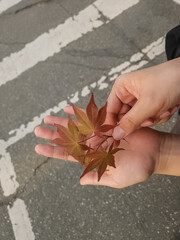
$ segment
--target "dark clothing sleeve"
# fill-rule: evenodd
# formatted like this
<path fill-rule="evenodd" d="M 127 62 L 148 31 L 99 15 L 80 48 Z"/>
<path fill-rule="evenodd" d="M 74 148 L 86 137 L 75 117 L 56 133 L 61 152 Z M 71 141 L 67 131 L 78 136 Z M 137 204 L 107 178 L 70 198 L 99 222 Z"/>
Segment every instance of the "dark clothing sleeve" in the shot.
<path fill-rule="evenodd" d="M 166 41 L 165 45 L 167 58 L 169 60 L 171 60 L 175 58 L 180 57 L 180 25 L 177 26 L 169 31 L 166 36 Z"/>
<path fill-rule="evenodd" d="M 165 46 L 166 50 L 167 59 L 170 60 L 180 57 L 180 25 L 178 25 L 178 26 L 169 31 L 166 36 Z M 178 115 L 180 115 L 180 110 L 179 108 Z"/>

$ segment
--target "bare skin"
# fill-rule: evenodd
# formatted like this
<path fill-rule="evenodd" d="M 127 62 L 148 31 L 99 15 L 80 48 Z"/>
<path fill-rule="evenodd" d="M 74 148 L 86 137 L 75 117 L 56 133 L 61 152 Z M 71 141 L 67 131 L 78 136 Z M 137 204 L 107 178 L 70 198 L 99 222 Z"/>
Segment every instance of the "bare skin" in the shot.
<path fill-rule="evenodd" d="M 168 138 L 166 134 L 148 128 L 144 128 L 137 130 L 125 138 L 128 142 L 122 140 L 118 145 L 126 149 L 115 154 L 115 162 L 116 168 L 110 167 L 108 169 L 103 175 L 99 182 L 97 180 L 97 172 L 92 171 L 79 180 L 82 185 L 88 184 L 95 185 L 103 185 L 115 188 L 122 188 L 147 180 L 153 173 L 168 174 L 172 174 L 172 170 L 177 168 L 177 166 L 169 168 L 169 161 L 167 157 L 167 152 L 171 153 L 172 149 L 168 149 L 169 140 L 166 141 Z M 47 145 L 43 144 L 39 144 L 34 148 L 37 153 L 48 157 L 60 159 L 77 162 L 74 158 L 67 153 L 65 149 L 58 146 Z M 51 140 L 59 136 L 58 135 L 57 131 L 39 126 L 35 130 L 36 136 L 45 139 Z M 48 116 L 44 120 L 45 124 L 50 125 L 54 125 L 54 123 L 63 125 L 67 126 L 67 119 L 58 117 Z M 177 173 L 177 170 L 174 175 L 180 175 L 180 168 Z M 174 157 L 176 164 L 179 164 L 179 160 Z M 179 154 L 177 145 L 175 143 L 175 149 L 177 146 L 177 155 Z M 177 140 L 180 141 L 179 137 Z M 172 161 L 170 165 L 172 166 Z"/>
<path fill-rule="evenodd" d="M 109 123 L 114 124 L 119 120 L 119 127 L 116 127 L 113 134 L 113 137 L 118 140 L 134 131 L 136 129 L 143 127 L 151 126 L 159 124 L 167 121 L 178 109 L 180 105 L 180 58 L 163 63 L 159 65 L 149 68 L 121 75 L 117 78 L 110 94 L 108 98 L 108 107 L 107 109 L 108 113 L 107 117 Z"/>
<path fill-rule="evenodd" d="M 146 127 L 162 123 L 168 120 L 178 108 L 180 104 L 180 58 L 167 62 L 154 67 L 122 75 L 117 79 L 108 98 L 107 117 L 106 122 L 114 125 L 119 124 L 114 130 L 113 137 L 117 140 L 122 139 L 117 147 L 126 149 L 115 154 L 115 162 L 116 168 L 109 167 L 98 182 L 97 172 L 92 171 L 85 175 L 79 182 L 83 185 L 87 184 L 96 185 L 103 185 L 115 188 L 123 188 L 146 180 L 153 174 L 164 174 L 180 176 L 180 136 L 172 134 L 164 133 L 153 130 Z M 62 159 L 77 162 L 74 158 L 68 154 L 64 148 L 57 146 L 38 144 L 35 148 L 36 153 L 49 157 Z M 45 139 L 51 140 L 58 137 L 57 131 L 38 126 L 35 130 L 36 136 Z M 67 119 L 58 117 L 48 116 L 44 120 L 45 124 L 53 126 L 55 124 L 67 125 Z M 65 112 L 73 115 L 72 108 L 66 107 Z M 99 144 L 99 139 L 94 137 L 92 144 Z M 121 138 L 126 137 L 126 142 Z"/>

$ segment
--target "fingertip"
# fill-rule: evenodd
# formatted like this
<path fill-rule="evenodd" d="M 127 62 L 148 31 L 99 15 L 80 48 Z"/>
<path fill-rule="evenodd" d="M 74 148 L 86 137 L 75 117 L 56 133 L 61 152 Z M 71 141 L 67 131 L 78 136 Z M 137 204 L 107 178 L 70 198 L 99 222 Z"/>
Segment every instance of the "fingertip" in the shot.
<path fill-rule="evenodd" d="M 88 185 L 89 184 L 87 180 L 87 177 L 85 176 L 83 177 L 81 177 L 80 180 L 80 184 L 83 185 Z"/>
<path fill-rule="evenodd" d="M 159 118 L 162 119 L 163 119 L 170 116 L 171 115 L 170 111 L 166 111 L 162 113 Z"/>
<path fill-rule="evenodd" d="M 153 125 L 153 121 L 149 120 L 145 120 L 141 125 L 141 127 L 149 127 Z"/>
<path fill-rule="evenodd" d="M 36 128 L 35 126 L 34 133 L 38 138 L 39 127 L 38 125 Z"/>
<path fill-rule="evenodd" d="M 39 148 L 40 150 L 40 146 L 39 145 L 41 144 L 37 144 L 35 147 L 35 151 L 36 153 L 40 153 Z"/>
<path fill-rule="evenodd" d="M 171 116 L 172 115 L 178 110 L 179 106 L 175 106 L 177 107 L 172 108 L 171 112 Z"/>
<path fill-rule="evenodd" d="M 68 105 L 64 107 L 63 110 L 65 113 L 72 114 L 74 113 L 73 107 L 69 105 Z"/>
<path fill-rule="evenodd" d="M 84 186 L 87 185 L 96 185 L 91 182 L 87 182 L 86 180 L 84 181 L 85 180 L 80 180 L 80 185 Z"/>
<path fill-rule="evenodd" d="M 83 182 L 83 178 L 80 178 L 80 185 L 86 185 L 84 181 Z"/>
<path fill-rule="evenodd" d="M 115 140 L 120 140 L 125 137 L 127 136 L 127 134 L 123 129 L 118 126 L 116 127 L 115 127 L 112 135 Z"/>
<path fill-rule="evenodd" d="M 72 106 L 68 105 L 64 107 L 63 110 L 67 109 L 71 107 Z"/>
<path fill-rule="evenodd" d="M 49 124 L 49 118 L 52 116 L 49 115 L 44 118 L 44 122 L 45 124 Z"/>
<path fill-rule="evenodd" d="M 96 180 L 95 182 L 96 178 L 97 180 L 97 172 L 92 171 L 92 172 L 87 173 L 87 174 L 80 178 L 80 184 L 83 185 L 95 185 Z"/>
<path fill-rule="evenodd" d="M 36 136 L 37 127 L 35 127 L 34 129 L 34 133 Z"/>

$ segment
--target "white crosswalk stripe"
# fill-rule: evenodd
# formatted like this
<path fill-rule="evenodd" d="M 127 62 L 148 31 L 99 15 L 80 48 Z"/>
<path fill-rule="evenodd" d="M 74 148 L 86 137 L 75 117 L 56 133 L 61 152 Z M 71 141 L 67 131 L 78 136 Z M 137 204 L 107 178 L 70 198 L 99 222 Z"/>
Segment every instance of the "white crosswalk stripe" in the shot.
<path fill-rule="evenodd" d="M 75 17 L 67 19 L 64 24 L 61 24 L 54 29 L 49 30 L 49 33 L 42 34 L 33 42 L 28 44 L 19 52 L 11 54 L 9 57 L 4 58 L 0 65 L 0 86 L 16 78 L 21 74 L 36 65 L 38 62 L 43 61 L 52 56 L 73 41 L 78 39 L 88 32 L 92 31 L 104 24 L 106 24 L 121 13 L 139 2 L 139 0 L 127 0 L 126 2 L 117 0 L 107 1 L 98 0 L 83 10 Z M 16 174 L 12 163 L 10 154 L 7 151 L 8 146 L 14 143 L 19 139 L 26 136 L 28 133 L 33 131 L 34 127 L 40 123 L 44 117 L 53 111 L 56 112 L 60 111 L 67 104 L 67 100 L 61 102 L 52 109 L 48 110 L 39 117 L 35 117 L 32 123 L 30 122 L 27 128 L 20 127 L 21 133 L 17 139 L 18 134 L 15 129 L 12 133 L 16 132 L 16 136 L 11 138 L 6 142 L 1 139 L 0 142 L 1 143 L 0 152 L 1 157 L 0 160 L 1 184 L 4 196 L 8 196 L 16 192 L 19 184 L 16 180 Z M 32 227 L 24 201 L 20 199 L 16 199 L 12 206 L 8 206 L 8 210 L 14 233 L 14 235 L 16 240 L 34 240 L 35 238 Z M 13 5 L 11 0 L 3 6 L 4 1 L 0 1 L 1 13 Z M 79 93 L 75 93 L 73 97 L 69 100 L 72 102 L 76 102 L 78 98 Z M 102 13 L 105 18 L 106 16 L 106 20 L 104 23 L 100 18 Z M 16 1 L 15 5 L 20 1 Z"/>
<path fill-rule="evenodd" d="M 108 24 L 115 18 L 125 11 L 139 3 L 139 0 L 97 0 L 79 12 L 76 16 L 70 17 L 63 23 L 43 34 L 39 36 L 33 41 L 25 45 L 24 48 L 17 52 L 12 53 L 0 62 L 0 87 L 7 83 L 16 79 L 23 73 L 31 69 L 39 63 L 44 61 L 58 53 L 69 44 L 81 38 L 86 34 L 95 30 L 104 25 Z M 164 35 L 134 54 L 127 60 L 120 64 L 111 68 L 109 72 L 103 75 L 96 81 L 84 86 L 83 88 L 75 91 L 64 99 L 60 99 L 55 106 L 48 109 L 37 116 L 29 120 L 27 124 L 22 123 L 18 128 L 12 129 L 9 133 L 10 137 L 6 140 L 0 138 L 0 181 L 4 196 L 7 197 L 16 192 L 19 186 L 14 168 L 8 148 L 34 131 L 34 128 L 40 124 L 45 116 L 58 113 L 66 106 L 71 103 L 76 103 L 82 98 L 87 96 L 92 91 L 95 89 L 101 91 L 109 86 L 110 82 L 115 80 L 119 74 L 137 70 L 148 64 L 151 61 L 164 52 Z M 17 198 L 12 205 L 7 207 L 14 234 L 16 240 L 35 240 L 35 236 L 25 202 L 21 199 Z M 21 2 L 23 0 L 0 0 L 0 14 L 9 8 Z M 173 0 L 175 2 L 180 4 L 179 0 Z"/>
<path fill-rule="evenodd" d="M 0 178 L 1 186 L 3 190 L 4 194 L 4 196 L 8 196 L 16 192 L 17 188 L 19 187 L 19 183 L 17 182 L 16 177 L 15 171 L 13 165 L 11 161 L 11 157 L 9 153 L 7 151 L 6 153 L 1 156 L 3 157 L 0 157 L 0 173 L 1 171 Z"/>
<path fill-rule="evenodd" d="M 175 2 L 179 4 L 180 4 L 180 0 L 172 0 Z"/>
<path fill-rule="evenodd" d="M 18 199 L 15 200 L 12 207 L 8 206 L 8 210 L 10 218 L 15 236 L 16 240 L 35 240 L 35 236 L 32 230 L 32 226 L 30 222 L 28 212 L 25 204 L 24 201 L 18 198 Z"/>
<path fill-rule="evenodd" d="M 79 99 L 80 92 L 82 92 L 81 96 L 86 96 L 85 92 L 83 89 L 95 88 L 97 86 L 99 90 L 103 89 L 104 82 L 107 78 L 103 76 L 96 82 L 94 82 L 94 85 L 90 86 L 86 86 L 81 90 L 73 94 L 71 98 L 70 95 L 67 99 L 63 100 L 53 107 L 40 114 L 39 116 L 35 116 L 32 121 L 30 121 L 25 127 L 25 124 L 22 124 L 19 128 L 11 130 L 10 133 L 15 135 L 11 137 L 6 141 L 0 139 L 3 151 L 16 142 L 23 138 L 28 134 L 33 132 L 34 128 L 41 123 L 44 117 L 53 113 L 57 113 L 63 109 L 67 105 L 69 101 L 73 103 L 77 102 Z M 115 80 L 115 79 L 118 75 L 119 74 L 127 72 L 137 70 L 149 62 L 145 60 L 143 60 L 139 62 L 144 56 L 145 55 L 151 60 L 162 53 L 163 53 L 164 49 L 164 37 L 162 37 L 152 43 L 145 48 L 141 50 L 142 51 L 131 56 L 130 60 L 125 62 L 118 66 L 114 68 L 112 68 L 108 74 L 110 81 Z M 138 62 L 138 65 L 134 64 L 134 63 Z M 107 84 L 106 82 L 106 86 L 108 86 Z M 141 57 L 136 57 L 139 56 Z"/>
<path fill-rule="evenodd" d="M 53 113 L 57 113 L 63 109 L 67 105 L 69 101 L 73 103 L 78 102 L 80 96 L 85 98 L 89 94 L 91 89 L 97 88 L 101 90 L 108 87 L 108 82 L 114 80 L 119 74 L 132 71 L 137 70 L 149 62 L 145 60 L 141 60 L 145 55 L 151 60 L 162 53 L 163 53 L 164 49 L 164 38 L 162 37 L 157 40 L 146 47 L 139 52 L 131 56 L 129 60 L 111 69 L 108 74 L 101 77 L 98 81 L 93 83 L 89 86 L 85 86 L 82 90 L 78 91 L 73 94 L 67 99 L 62 101 L 52 108 L 37 116 L 25 126 L 24 124 L 20 126 L 20 128 L 10 131 L 16 135 L 9 138 L 8 141 L 0 140 L 1 144 L 2 142 L 3 149 L 1 149 L 1 152 L 5 152 L 8 147 L 26 136 L 27 134 L 32 133 L 35 127 L 40 124 L 44 117 Z M 11 194 L 16 191 L 19 185 L 16 181 L 16 175 L 13 171 L 13 166 L 8 153 L 6 153 L 0 160 L 0 171 L 5 173 L 2 176 L 1 183 L 4 191 L 4 195 L 9 196 L 7 195 Z M 17 217 L 16 214 L 16 210 L 12 210 L 11 217 L 12 219 L 12 214 L 16 220 Z M 5 166 L 4 159 L 6 159 L 8 154 L 9 161 Z M 15 229 L 15 235 L 19 237 L 19 232 Z M 34 239 L 33 238 L 33 233 L 31 233 L 32 237 L 30 240 Z M 28 222 L 28 229 L 31 229 Z M 15 176 L 11 179 L 10 176 Z M 5 180 L 8 178 L 9 182 Z M 20 218 L 21 225 L 23 225 Z M 23 202 L 23 208 L 25 208 Z"/>
<path fill-rule="evenodd" d="M 133 6 L 139 2 L 139 0 L 126 0 L 125 2 L 122 0 L 108 0 L 104 1 L 98 0 L 92 4 L 87 7 L 83 10 L 79 12 L 79 14 L 73 17 L 68 18 L 64 23 L 59 25 L 55 28 L 48 31 L 48 32 L 41 35 L 32 42 L 27 44 L 23 49 L 18 52 L 13 53 L 9 56 L 4 58 L 0 65 L 0 86 L 16 78 L 24 72 L 33 67 L 40 62 L 44 61 L 55 54 L 59 52 L 70 43 L 78 39 L 88 32 L 90 32 L 104 24 L 106 24 L 124 11 Z M 103 14 L 107 19 L 105 22 L 100 19 Z"/>
<path fill-rule="evenodd" d="M 12 7 L 21 2 L 23 0 L 1 0 L 0 3 L 0 14 Z"/>

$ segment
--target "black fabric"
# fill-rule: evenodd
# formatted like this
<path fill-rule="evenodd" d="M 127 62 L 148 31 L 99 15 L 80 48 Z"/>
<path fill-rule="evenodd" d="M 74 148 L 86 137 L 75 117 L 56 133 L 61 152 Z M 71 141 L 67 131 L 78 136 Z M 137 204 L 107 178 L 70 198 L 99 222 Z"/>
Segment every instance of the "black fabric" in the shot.
<path fill-rule="evenodd" d="M 166 44 L 165 44 L 167 59 L 170 60 L 171 60 L 175 58 L 180 57 L 180 25 L 177 26 L 169 31 L 166 36 Z"/>
<path fill-rule="evenodd" d="M 167 59 L 170 60 L 180 57 L 180 25 L 177 26 L 169 31 L 166 36 L 166 40 L 165 44 Z M 179 108 L 178 114 L 180 115 L 180 110 Z"/>

